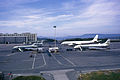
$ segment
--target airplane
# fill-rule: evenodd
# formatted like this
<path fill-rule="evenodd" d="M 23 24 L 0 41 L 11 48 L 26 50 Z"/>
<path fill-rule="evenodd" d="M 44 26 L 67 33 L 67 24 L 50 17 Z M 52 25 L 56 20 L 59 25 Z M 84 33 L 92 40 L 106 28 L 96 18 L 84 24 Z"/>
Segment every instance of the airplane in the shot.
<path fill-rule="evenodd" d="M 96 35 L 93 40 L 87 41 L 65 41 L 60 44 L 65 45 L 70 45 L 68 46 L 76 45 L 87 44 L 92 43 L 99 42 L 98 39 L 98 35 Z"/>
<path fill-rule="evenodd" d="M 43 46 L 44 40 L 41 40 L 40 44 L 39 42 L 37 43 L 32 43 L 38 46 L 39 47 Z"/>
<path fill-rule="evenodd" d="M 17 52 L 32 51 L 43 52 L 43 48 L 40 48 L 43 43 L 33 43 L 32 45 L 28 45 L 20 46 L 14 46 L 12 50 L 12 53 Z"/>
<path fill-rule="evenodd" d="M 48 52 L 53 53 L 59 52 L 59 48 L 57 47 L 52 47 L 50 48 L 49 48 Z"/>
<path fill-rule="evenodd" d="M 78 45 L 74 46 L 74 49 L 80 49 L 82 52 L 83 50 L 84 49 L 97 50 L 109 49 L 108 48 L 110 44 L 110 39 L 109 39 L 104 43 L 100 43 L 94 44 L 90 44 Z"/>

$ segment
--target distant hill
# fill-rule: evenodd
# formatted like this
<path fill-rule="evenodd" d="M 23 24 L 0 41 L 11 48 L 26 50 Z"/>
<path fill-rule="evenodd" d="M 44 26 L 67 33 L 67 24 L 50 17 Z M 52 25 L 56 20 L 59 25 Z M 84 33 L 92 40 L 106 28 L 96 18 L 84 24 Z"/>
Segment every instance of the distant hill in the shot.
<path fill-rule="evenodd" d="M 38 37 L 37 38 L 38 41 L 44 40 L 44 42 L 53 42 L 56 41 L 52 38 L 49 38 L 40 36 Z"/>
<path fill-rule="evenodd" d="M 98 34 L 99 35 L 99 39 L 107 38 L 112 39 L 120 39 L 120 34 Z M 81 38 L 93 38 L 96 34 L 85 34 L 81 36 L 79 37 Z"/>
<path fill-rule="evenodd" d="M 45 40 L 49 38 L 43 37 L 37 37 L 37 40 Z"/>
<path fill-rule="evenodd" d="M 94 38 L 96 34 L 85 34 L 84 35 L 76 36 L 71 36 L 61 37 L 57 37 L 58 40 L 62 40 L 76 38 Z M 99 39 L 109 38 L 110 39 L 120 39 L 120 34 L 98 34 L 96 35 L 99 35 Z"/>
<path fill-rule="evenodd" d="M 85 35 L 76 36 L 72 36 L 60 37 L 56 37 L 57 40 L 62 40 L 76 38 L 94 38 L 94 37 L 96 34 L 83 34 Z M 96 35 L 99 35 L 99 39 L 109 38 L 110 39 L 120 39 L 120 34 L 98 34 Z M 54 39 L 53 37 L 48 38 L 46 37 L 39 36 L 38 38 L 39 40 L 42 39 L 40 40 L 51 39 L 49 38 Z"/>

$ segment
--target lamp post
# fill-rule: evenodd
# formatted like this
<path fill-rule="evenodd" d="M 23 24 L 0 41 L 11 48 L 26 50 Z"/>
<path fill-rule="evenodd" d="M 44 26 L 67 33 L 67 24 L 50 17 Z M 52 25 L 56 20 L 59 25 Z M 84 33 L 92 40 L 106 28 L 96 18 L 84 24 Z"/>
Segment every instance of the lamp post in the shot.
<path fill-rule="evenodd" d="M 55 30 L 55 48 L 56 46 L 56 26 L 53 26 L 53 27 Z"/>

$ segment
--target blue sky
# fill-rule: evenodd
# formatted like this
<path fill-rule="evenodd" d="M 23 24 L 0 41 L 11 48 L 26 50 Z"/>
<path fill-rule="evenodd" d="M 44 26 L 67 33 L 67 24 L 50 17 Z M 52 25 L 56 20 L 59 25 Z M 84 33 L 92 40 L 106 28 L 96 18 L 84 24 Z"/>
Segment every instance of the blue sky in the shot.
<path fill-rule="evenodd" d="M 111 34 L 109 33 L 115 34 L 120 33 L 120 0 L 0 0 L 0 32 L 3 33 L 18 33 L 29 32 L 36 33 L 40 36 L 44 36 L 48 37 L 50 36 L 54 36 L 54 31 L 53 27 L 54 25 L 57 26 L 57 36 L 60 37 L 65 36 L 69 36 L 80 35 L 90 33 L 100 33 Z"/>

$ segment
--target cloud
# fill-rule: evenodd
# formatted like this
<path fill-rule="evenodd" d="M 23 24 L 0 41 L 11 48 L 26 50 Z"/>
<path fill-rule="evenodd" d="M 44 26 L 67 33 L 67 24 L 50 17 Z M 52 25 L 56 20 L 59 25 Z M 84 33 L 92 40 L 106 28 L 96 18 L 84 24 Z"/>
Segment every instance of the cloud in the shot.
<path fill-rule="evenodd" d="M 114 11 L 113 6 L 115 6 L 115 3 L 111 2 L 108 2 L 104 3 L 96 3 L 92 5 L 89 7 L 88 8 L 84 14 L 81 16 L 93 17 L 102 16 L 106 16 L 109 15 L 107 16 L 114 15 L 116 11 Z"/>
<path fill-rule="evenodd" d="M 58 36 L 64 35 L 64 36 L 69 34 L 73 35 L 77 34 L 81 34 L 91 32 L 102 32 L 102 29 L 103 29 L 107 29 L 109 25 L 109 27 L 113 28 L 120 25 L 119 23 L 120 19 L 119 20 L 120 6 L 117 0 L 115 1 L 110 0 L 112 1 L 103 0 L 99 1 L 93 0 L 77 0 L 75 1 L 63 2 L 60 7 L 56 9 L 50 8 L 49 9 L 44 7 L 45 8 L 26 7 L 13 9 L 6 12 L 2 12 L 0 15 L 4 15 L 4 18 L 7 16 L 3 14 L 5 13 L 8 16 L 6 20 L 4 20 L 0 19 L 0 27 L 2 27 L 2 26 L 12 28 L 12 27 L 16 28 L 16 32 L 17 30 L 21 30 L 21 32 L 26 30 L 29 31 L 34 31 L 43 35 L 43 34 L 47 36 L 49 32 L 49 36 L 50 35 L 52 30 L 52 26 L 56 25 L 58 31 L 56 32 L 60 35 Z M 25 4 L 40 1 L 38 0 L 34 0 L 28 1 L 30 0 L 22 1 L 24 0 L 19 0 L 12 4 L 14 4 L 18 5 L 19 4 Z M 117 29 L 113 29 L 114 31 Z M 104 33 L 105 31 L 103 30 L 103 31 Z M 98 29 L 100 30 L 95 30 Z M 112 30 L 111 28 L 110 31 Z M 13 1 L 15 0 L 11 0 Z M 5 28 L 1 28 L 3 29 Z M 100 29 L 101 27 L 101 31 Z M 118 30 L 118 27 L 117 28 Z"/>
<path fill-rule="evenodd" d="M 25 9 L 21 10 L 22 9 L 13 11 L 11 12 L 16 14 L 14 15 L 13 15 L 10 20 L 4 21 L 1 20 L 0 23 L 1 25 L 0 26 L 17 27 L 15 28 L 27 28 L 25 27 L 30 28 L 36 29 L 40 28 L 38 29 L 43 29 L 45 27 L 54 23 L 55 22 L 63 21 L 70 20 L 72 16 L 73 15 L 62 15 L 52 16 L 50 15 L 54 12 L 50 12 L 44 11 L 40 9 L 29 9 L 28 8 L 29 12 Z"/>
<path fill-rule="evenodd" d="M 119 10 L 115 10 L 114 6 L 116 6 L 116 3 L 114 2 L 107 2 L 101 1 L 103 2 L 95 2 L 84 10 L 82 13 L 79 13 L 73 17 L 75 17 L 74 19 L 76 20 L 72 20 L 71 23 L 65 24 L 62 25 L 62 28 L 65 29 L 69 28 L 69 29 L 73 28 L 73 25 L 77 30 L 77 28 L 86 27 L 86 28 L 93 27 L 109 26 L 114 25 L 114 23 L 116 20 L 117 19 L 116 16 L 119 15 L 120 11 Z"/>
<path fill-rule="evenodd" d="M 36 2 L 41 0 L 1 0 L 0 3 L 0 7 L 7 7 L 5 8 L 9 7 L 8 8 L 12 7 L 16 7 L 16 6 L 24 4 Z"/>

